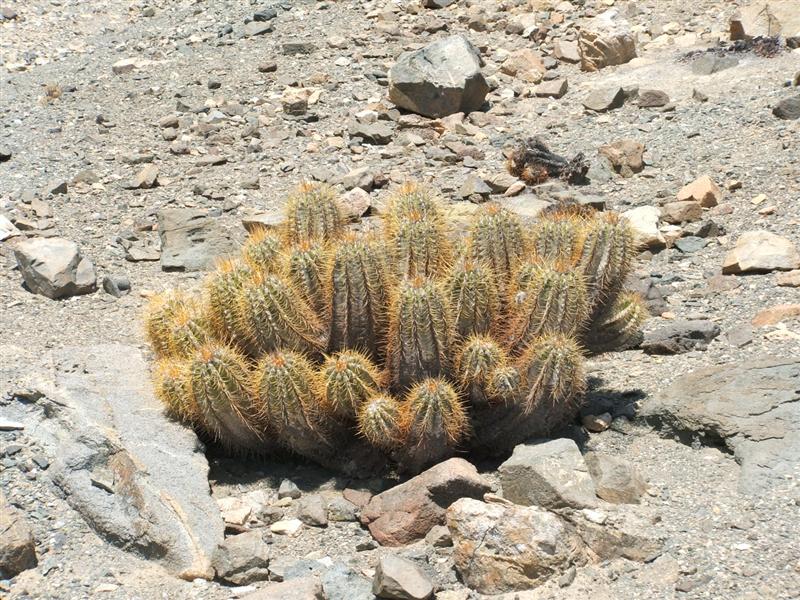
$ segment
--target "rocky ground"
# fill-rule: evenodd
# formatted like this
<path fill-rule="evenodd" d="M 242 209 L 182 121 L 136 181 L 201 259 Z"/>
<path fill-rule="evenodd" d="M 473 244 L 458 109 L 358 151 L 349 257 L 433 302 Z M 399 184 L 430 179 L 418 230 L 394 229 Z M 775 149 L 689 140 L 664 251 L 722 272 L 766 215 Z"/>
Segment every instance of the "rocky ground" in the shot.
<path fill-rule="evenodd" d="M 370 598 L 374 573 L 399 568 L 408 586 L 432 584 L 438 599 L 482 597 L 468 591 L 453 565 L 459 560 L 458 527 L 399 548 L 378 545 L 362 523 L 370 495 L 392 487 L 395 480 L 350 481 L 293 460 L 264 464 L 208 455 L 213 500 L 202 511 L 222 509 L 230 540 L 242 537 L 231 561 L 258 556 L 225 581 L 176 577 L 166 542 L 150 561 L 135 532 L 121 541 L 115 526 L 135 530 L 142 523 L 109 523 L 76 510 L 75 496 L 90 504 L 105 480 L 81 478 L 86 447 L 110 460 L 137 432 L 123 412 L 148 374 L 125 358 L 147 351 L 138 321 L 149 296 L 165 288 L 197 286 L 213 257 L 235 247 L 245 236 L 244 221 L 275 222 L 284 195 L 304 179 L 326 181 L 347 192 L 352 211 L 373 221 L 390 190 L 411 178 L 441 189 L 456 220 L 491 198 L 528 217 L 546 201 L 569 198 L 630 214 L 648 247 L 640 256 L 636 278 L 653 311 L 642 347 L 589 360 L 590 388 L 582 416 L 595 415 L 564 433 L 586 452 L 621 458 L 640 473 L 639 504 L 601 504 L 594 509 L 635 525 L 635 534 L 616 543 L 637 548 L 626 556 L 591 548 L 590 559 L 536 582 L 542 586 L 506 598 L 797 598 L 800 587 L 800 414 L 797 410 L 800 346 L 800 185 L 798 80 L 800 49 L 730 43 L 730 21 L 737 3 L 716 0 L 524 2 L 457 1 L 439 10 L 412 2 L 287 1 L 283 3 L 64 1 L 1 2 L 0 275 L 0 488 L 12 510 L 0 503 L 0 531 L 32 532 L 38 564 L 0 583 L 1 598 L 146 598 L 315 597 L 299 584 L 269 592 L 275 581 L 320 576 L 326 598 Z M 462 32 L 479 51 L 490 90 L 480 111 L 431 120 L 396 108 L 388 97 L 388 73 L 400 53 Z M 59 301 L 26 289 L 15 251 L 27 240 L 72 240 L 97 272 L 97 292 L 87 267 Z M 539 135 L 552 151 L 567 158 L 583 153 L 590 167 L 586 186 L 557 181 L 526 187 L 505 172 L 505 154 L 518 140 Z M 636 59 L 587 72 L 570 59 L 579 29 L 613 8 L 637 38 Z M 94 415 L 80 374 L 102 381 L 110 401 Z M 477 462 L 482 483 L 500 495 L 504 488 L 499 463 Z M 82 416 L 120 431 L 119 438 L 81 436 Z M 174 445 L 205 476 L 203 455 L 190 437 Z M 395 554 L 412 564 L 382 564 Z M 704 176 L 712 179 L 686 191 L 683 187 Z M 137 373 L 135 386 L 116 378 Z M 59 256 L 78 252 L 71 246 L 59 246 Z M 148 464 L 146 449 L 130 451 Z M 712 366 L 712 375 L 689 375 Z M 749 240 L 747 231 L 770 232 Z"/>

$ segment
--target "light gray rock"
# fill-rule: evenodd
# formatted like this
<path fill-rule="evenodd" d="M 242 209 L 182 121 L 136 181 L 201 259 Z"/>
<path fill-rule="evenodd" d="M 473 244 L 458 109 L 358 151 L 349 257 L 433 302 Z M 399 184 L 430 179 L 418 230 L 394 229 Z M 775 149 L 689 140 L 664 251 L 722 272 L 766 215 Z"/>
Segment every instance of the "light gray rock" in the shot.
<path fill-rule="evenodd" d="M 217 259 L 234 254 L 237 246 L 214 222 L 203 210 L 183 208 L 161 209 L 157 214 L 159 234 L 161 241 L 161 266 L 163 270 L 177 270 L 194 271 L 207 270 L 213 267 Z"/>
<path fill-rule="evenodd" d="M 710 342 L 720 335 L 720 327 L 715 323 L 708 320 L 676 320 L 653 331 L 647 332 L 641 345 L 642 349 L 648 354 L 665 355 L 674 355 L 696 350 L 705 350 Z"/>
<path fill-rule="evenodd" d="M 0 214 L 0 241 L 3 241 L 9 238 L 21 235 L 21 233 L 15 225 L 6 217 Z"/>
<path fill-rule="evenodd" d="M 795 120 L 800 119 L 800 94 L 799 94 L 780 100 L 773 108 L 773 114 L 780 119 L 787 120 Z"/>
<path fill-rule="evenodd" d="M 514 503 L 527 506 L 531 505 L 552 508 L 572 507 L 577 508 L 591 507 L 597 504 L 594 484 L 580 451 L 573 440 L 565 438 L 534 444 L 521 444 L 515 447 L 512 456 L 501 465 L 498 469 L 504 497 Z"/>
<path fill-rule="evenodd" d="M 269 585 L 253 593 L 242 596 L 242 600 L 326 600 L 320 580 L 317 577 L 309 576 Z"/>
<path fill-rule="evenodd" d="M 9 579 L 28 569 L 35 567 L 37 563 L 37 559 L 34 539 L 30 529 L 21 512 L 17 510 L 8 503 L 0 492 L 0 579 Z"/>
<path fill-rule="evenodd" d="M 425 600 L 433 596 L 433 586 L 429 577 L 413 561 L 394 555 L 386 555 L 381 558 L 376 569 L 372 585 L 372 591 L 377 597 L 392 600 Z"/>
<path fill-rule="evenodd" d="M 651 521 L 631 512 L 629 507 L 617 507 L 613 505 L 607 505 L 603 510 L 587 509 L 579 511 L 571 510 L 565 511 L 563 515 L 592 554 L 600 560 L 612 560 L 618 558 L 641 562 L 650 562 L 661 554 L 664 544 L 663 539 L 654 533 Z"/>
<path fill-rule="evenodd" d="M 610 9 L 587 22 L 579 31 L 578 44 L 581 60 L 581 69 L 585 71 L 596 71 L 608 66 L 624 64 L 636 57 L 636 40 L 626 20 L 620 17 L 618 9 Z"/>
<path fill-rule="evenodd" d="M 431 118 L 442 117 L 459 112 L 465 113 L 477 110 L 481 107 L 489 90 L 489 86 L 480 70 L 481 64 L 479 53 L 464 35 L 455 35 L 432 43 L 419 50 L 403 53 L 389 71 L 389 99 L 398 106 Z"/>
<path fill-rule="evenodd" d="M 588 109 L 597 112 L 606 112 L 613 109 L 621 107 L 624 103 L 625 99 L 624 90 L 618 86 L 602 88 L 593 90 L 583 101 L 583 106 Z"/>
<path fill-rule="evenodd" d="M 716 366 L 696 371 L 680 378 L 660 393 L 647 399 L 640 414 L 649 421 L 678 433 L 689 432 L 717 443 L 721 441 L 732 450 L 736 459 L 742 465 L 738 487 L 743 493 L 758 494 L 800 478 L 800 361 L 795 357 L 758 359 L 736 364 Z"/>
<path fill-rule="evenodd" d="M 258 530 L 253 530 L 229 537 L 218 547 L 213 557 L 212 565 L 215 570 L 217 578 L 236 585 L 247 585 L 253 582 L 267 580 L 269 576 L 270 547 L 264 542 L 262 531 Z"/>
<path fill-rule="evenodd" d="M 722 274 L 735 274 L 753 272 L 766 272 L 778 270 L 791 270 L 800 268 L 800 253 L 791 240 L 767 231 L 754 230 L 742 233 L 736 243 L 735 247 L 726 254 L 722 267 Z"/>
<path fill-rule="evenodd" d="M 288 479 L 283 479 L 280 484 L 278 490 L 278 499 L 287 498 L 297 499 L 301 497 L 302 493 L 301 491 L 295 483 Z"/>
<path fill-rule="evenodd" d="M 15 248 L 15 258 L 26 285 L 32 292 L 54 299 L 90 293 L 96 291 L 96 275 L 94 266 L 91 261 L 83 257 L 76 243 L 62 238 L 34 238 L 19 242 Z"/>
<path fill-rule="evenodd" d="M 328 508 L 326 503 L 320 494 L 310 494 L 302 497 L 298 502 L 297 516 L 302 522 L 308 525 L 316 527 L 326 527 L 328 524 Z"/>
<path fill-rule="evenodd" d="M 627 461 L 618 457 L 594 452 L 590 452 L 583 456 L 595 485 L 596 493 L 598 497 L 608 502 L 620 504 L 624 503 L 633 504 L 637 503 L 646 491 L 647 485 L 644 479 L 634 465 Z"/>
<path fill-rule="evenodd" d="M 336 562 L 333 566 L 325 571 L 321 577 L 323 590 L 326 600 L 374 600 L 375 596 L 372 592 L 372 585 L 371 581 L 360 575 L 351 568 L 340 562 Z"/>
<path fill-rule="evenodd" d="M 335 522 L 349 522 L 358 521 L 358 509 L 355 505 L 344 498 L 338 495 L 329 499 L 327 507 L 328 519 Z"/>
<path fill-rule="evenodd" d="M 430 8 L 435 9 L 444 8 L 456 2 L 456 0 L 422 0 L 422 5 L 426 8 Z"/>
<path fill-rule="evenodd" d="M 702 55 L 693 61 L 691 69 L 693 73 L 699 75 L 710 75 L 729 68 L 736 66 L 739 62 L 738 58 L 731 56 L 718 56 L 712 53 L 708 53 Z"/>

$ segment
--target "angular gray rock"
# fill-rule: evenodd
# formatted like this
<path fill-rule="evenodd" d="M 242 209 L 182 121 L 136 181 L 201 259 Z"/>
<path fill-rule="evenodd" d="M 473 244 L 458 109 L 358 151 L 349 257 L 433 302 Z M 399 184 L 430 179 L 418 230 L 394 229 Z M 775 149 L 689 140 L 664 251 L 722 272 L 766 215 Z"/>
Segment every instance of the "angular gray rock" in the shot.
<path fill-rule="evenodd" d="M 627 21 L 619 17 L 619 10 L 611 9 L 597 16 L 580 29 L 578 37 L 578 43 L 581 59 L 581 68 L 585 71 L 596 71 L 608 66 L 624 64 L 636 57 L 636 41 Z"/>
<path fill-rule="evenodd" d="M 623 106 L 625 99 L 624 91 L 621 87 L 615 86 L 614 87 L 602 88 L 594 90 L 584 99 L 583 106 L 588 109 L 597 112 L 604 112 Z"/>
<path fill-rule="evenodd" d="M 597 496 L 605 501 L 619 504 L 623 503 L 632 504 L 638 503 L 648 487 L 635 465 L 619 457 L 593 452 L 585 454 L 584 459 L 594 483 Z"/>
<path fill-rule="evenodd" d="M 308 576 L 279 583 L 271 584 L 253 593 L 241 596 L 242 600 L 326 600 L 321 582 L 317 577 L 312 576 Z"/>
<path fill-rule="evenodd" d="M 356 137 L 361 138 L 365 143 L 376 145 L 384 145 L 389 144 L 392 140 L 394 132 L 393 128 L 385 122 L 379 121 L 372 123 L 366 123 L 355 121 L 350 123 L 348 130 L 350 137 Z"/>
<path fill-rule="evenodd" d="M 374 600 L 371 581 L 367 579 L 346 565 L 341 562 L 337 562 L 322 574 L 321 579 L 323 590 L 326 600 Z"/>
<path fill-rule="evenodd" d="M 617 507 L 612 504 L 601 510 L 588 509 L 579 511 L 569 510 L 561 514 L 574 527 L 577 534 L 587 546 L 590 552 L 600 560 L 612 560 L 621 557 L 631 561 L 650 562 L 660 555 L 664 546 L 664 540 L 653 532 L 653 522 L 631 512 L 631 507 Z"/>
<path fill-rule="evenodd" d="M 791 270 L 800 268 L 800 253 L 791 240 L 767 231 L 755 230 L 742 233 L 736 243 L 735 247 L 726 254 L 722 267 L 722 274 L 736 274 L 750 272 L 766 272 L 778 270 Z"/>
<path fill-rule="evenodd" d="M 654 331 L 647 332 L 641 345 L 642 349 L 648 354 L 665 355 L 679 354 L 695 350 L 705 350 L 710 342 L 720 335 L 720 328 L 716 323 L 706 320 L 676 320 Z"/>
<path fill-rule="evenodd" d="M 161 241 L 161 266 L 163 270 L 174 270 L 197 271 L 210 269 L 218 259 L 236 253 L 236 244 L 216 226 L 213 220 L 203 210 L 183 208 L 162 209 L 158 213 L 158 228 Z"/>
<path fill-rule="evenodd" d="M 0 579 L 11 579 L 20 573 L 37 565 L 37 559 L 34 539 L 30 529 L 22 513 L 8 503 L 2 493 L 0 493 Z"/>
<path fill-rule="evenodd" d="M 413 561 L 394 555 L 386 555 L 381 558 L 376 569 L 372 585 L 372 591 L 376 596 L 390 600 L 426 600 L 433 595 L 433 586 L 429 577 Z"/>
<path fill-rule="evenodd" d="M 539 506 L 547 508 L 562 508 L 567 507 L 580 508 L 591 507 L 597 504 L 594 483 L 576 443 L 568 437 L 535 444 L 521 444 L 515 447 L 512 456 L 501 465 L 498 470 L 503 491 L 503 497 L 517 504 L 528 506 Z"/>
<path fill-rule="evenodd" d="M 437 118 L 460 112 L 466 113 L 477 110 L 481 107 L 490 88 L 481 72 L 481 61 L 479 53 L 464 35 L 455 35 L 432 43 L 419 50 L 403 53 L 389 71 L 389 98 L 397 106 L 428 117 Z"/>
<path fill-rule="evenodd" d="M 795 120 L 800 119 L 800 94 L 783 99 L 778 102 L 773 109 L 773 115 L 784 120 Z"/>
<path fill-rule="evenodd" d="M 213 557 L 212 565 L 216 573 L 217 578 L 236 585 L 247 585 L 257 581 L 268 580 L 269 573 L 270 548 L 264 541 L 262 531 L 258 530 L 253 530 L 229 537 L 218 547 Z"/>
<path fill-rule="evenodd" d="M 297 516 L 302 522 L 308 525 L 316 527 L 326 527 L 328 524 L 328 508 L 324 499 L 318 494 L 310 494 L 302 497 L 298 502 Z"/>
<path fill-rule="evenodd" d="M 691 69 L 694 74 L 701 75 L 710 75 L 729 68 L 736 66 L 739 62 L 738 58 L 731 56 L 718 56 L 712 53 L 706 53 L 693 61 Z"/>
<path fill-rule="evenodd" d="M 680 378 L 661 392 L 645 401 L 640 414 L 649 421 L 677 433 L 688 432 L 699 435 L 713 443 L 723 443 L 732 450 L 736 459 L 742 465 L 738 488 L 744 493 L 755 494 L 789 485 L 800 477 L 800 359 L 793 357 L 777 358 L 767 357 L 736 364 L 716 366 L 696 371 Z"/>
<path fill-rule="evenodd" d="M 34 293 L 53 299 L 57 299 L 94 292 L 96 288 L 96 275 L 94 266 L 90 260 L 82 256 L 78 246 L 75 242 L 60 238 L 35 238 L 18 242 L 14 251 L 17 264 L 27 287 Z"/>

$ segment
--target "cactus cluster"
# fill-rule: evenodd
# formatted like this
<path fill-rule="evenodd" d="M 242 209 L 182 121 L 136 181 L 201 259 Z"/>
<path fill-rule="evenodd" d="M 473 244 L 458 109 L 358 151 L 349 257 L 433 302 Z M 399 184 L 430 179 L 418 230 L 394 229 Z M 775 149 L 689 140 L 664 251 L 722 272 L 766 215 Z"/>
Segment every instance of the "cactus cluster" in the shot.
<path fill-rule="evenodd" d="M 623 289 L 635 252 L 632 230 L 618 215 L 563 205 L 544 212 L 531 228 L 498 204 L 485 204 L 476 215 L 466 238 L 456 244 L 438 197 L 421 186 L 406 184 L 390 198 L 381 234 L 355 234 L 347 229 L 332 188 L 304 184 L 288 200 L 284 231 L 256 231 L 245 243 L 240 257 L 223 261 L 195 297 L 176 290 L 153 298 L 145 319 L 146 333 L 158 361 L 154 373 L 155 389 L 170 412 L 205 436 L 234 451 L 263 454 L 285 449 L 327 465 L 352 470 L 393 460 L 403 470 L 417 471 L 458 451 L 504 452 L 525 439 L 546 434 L 576 417 L 584 388 L 583 355 L 626 347 L 635 339 L 646 313 L 642 300 Z"/>

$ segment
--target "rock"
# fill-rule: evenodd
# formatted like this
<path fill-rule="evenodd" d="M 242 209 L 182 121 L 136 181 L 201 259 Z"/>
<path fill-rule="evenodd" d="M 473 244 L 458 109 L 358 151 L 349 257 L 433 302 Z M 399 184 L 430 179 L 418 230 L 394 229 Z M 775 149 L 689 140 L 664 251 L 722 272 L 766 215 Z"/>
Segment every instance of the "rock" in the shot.
<path fill-rule="evenodd" d="M 647 486 L 645 481 L 634 466 L 626 460 L 613 456 L 588 451 L 584 459 L 595 485 L 596 493 L 598 497 L 608 502 L 619 504 L 625 503 L 632 504 L 638 503 L 642 495 L 646 492 Z"/>
<path fill-rule="evenodd" d="M 800 254 L 792 242 L 788 239 L 767 231 L 756 231 L 744 232 L 739 238 L 734 248 L 726 254 L 723 263 L 722 274 L 737 274 L 751 272 L 768 272 L 776 270 L 783 270 L 788 271 L 800 268 Z"/>
<path fill-rule="evenodd" d="M 652 525 L 651 521 L 634 515 L 626 508 L 607 505 L 602 511 L 589 509 L 565 512 L 564 516 L 591 552 L 600 560 L 612 560 L 618 558 L 641 562 L 650 562 L 660 555 L 663 550 L 663 541 L 651 533 Z"/>
<path fill-rule="evenodd" d="M 708 240 L 697 236 L 685 236 L 676 240 L 673 245 L 681 252 L 685 254 L 695 253 L 705 247 L 709 243 Z"/>
<path fill-rule="evenodd" d="M 246 231 L 250 234 L 261 228 L 273 231 L 281 230 L 286 225 L 286 218 L 283 211 L 273 211 L 269 212 L 253 214 L 242 217 L 241 222 Z"/>
<path fill-rule="evenodd" d="M 447 511 L 447 525 L 452 535 L 454 547 L 453 558 L 457 571 L 466 585 L 482 594 L 494 594 L 534 588 L 566 571 L 573 562 L 579 562 L 583 545 L 571 526 L 554 514 L 539 507 L 526 507 L 509 504 L 491 503 L 465 498 L 454 503 Z"/>
<path fill-rule="evenodd" d="M 452 546 L 452 538 L 449 530 L 446 526 L 440 525 L 435 525 L 428 533 L 425 537 L 425 541 L 432 547 L 448 547 Z"/>
<path fill-rule="evenodd" d="M 581 59 L 581 69 L 585 71 L 596 71 L 608 66 L 619 65 L 628 62 L 637 56 L 635 38 L 631 32 L 627 22 L 619 17 L 617 9 L 611 9 L 597 16 L 580 29 L 578 37 L 578 43 Z"/>
<path fill-rule="evenodd" d="M 432 43 L 419 50 L 403 53 L 389 71 L 389 98 L 396 106 L 433 118 L 442 117 L 459 112 L 465 113 L 477 110 L 482 106 L 489 87 L 480 70 L 480 56 L 472 44 L 463 35 L 456 35 Z"/>
<path fill-rule="evenodd" d="M 287 498 L 297 499 L 301 497 L 302 493 L 295 483 L 288 479 L 283 479 L 280 484 L 277 492 L 278 498 Z"/>
<path fill-rule="evenodd" d="M 662 220 L 668 223 L 678 225 L 682 223 L 697 221 L 702 218 L 703 214 L 702 208 L 699 202 L 692 200 L 687 200 L 683 201 L 678 201 L 668 202 L 663 205 L 661 211 L 661 216 Z"/>
<path fill-rule="evenodd" d="M 374 600 L 375 596 L 372 592 L 372 585 L 371 581 L 360 575 L 351 568 L 338 561 L 323 573 L 321 578 L 325 600 Z"/>
<path fill-rule="evenodd" d="M 313 42 L 300 40 L 291 40 L 282 44 L 282 50 L 283 54 L 288 56 L 305 55 L 311 54 L 316 51 L 317 47 Z"/>
<path fill-rule="evenodd" d="M 395 555 L 386 555 L 380 559 L 373 578 L 372 591 L 377 597 L 394 600 L 425 600 L 433 596 L 433 586 L 429 577 L 412 561 Z"/>
<path fill-rule="evenodd" d="M 112 66 L 112 72 L 117 75 L 127 74 L 133 71 L 138 68 L 139 64 L 139 60 L 135 58 L 126 58 L 115 62 Z"/>
<path fill-rule="evenodd" d="M 541 57 L 538 53 L 528 48 L 524 48 L 511 52 L 499 69 L 503 73 L 529 83 L 540 83 L 546 70 Z"/>
<path fill-rule="evenodd" d="M 216 572 L 217 578 L 235 585 L 246 585 L 259 581 L 267 580 L 269 576 L 270 547 L 263 540 L 262 532 L 258 530 L 253 530 L 229 537 L 218 547 L 214 555 L 212 565 Z"/>
<path fill-rule="evenodd" d="M 26 285 L 31 292 L 45 296 L 51 299 L 57 299 L 94 292 L 96 288 L 96 276 L 94 266 L 90 260 L 82 256 L 76 243 L 62 238 L 34 238 L 19 242 L 14 249 L 15 258 Z"/>
<path fill-rule="evenodd" d="M 422 5 L 426 8 L 437 9 L 447 7 L 457 1 L 455 0 L 422 0 Z"/>
<path fill-rule="evenodd" d="M 659 229 L 659 223 L 661 211 L 658 207 L 650 206 L 642 206 L 624 212 L 623 216 L 627 218 L 636 235 L 638 242 L 643 246 L 650 249 L 659 249 L 665 247 L 666 241 Z"/>
<path fill-rule="evenodd" d="M 0 492 L 0 579 L 11 579 L 26 570 L 37 566 L 37 561 L 35 541 L 30 528 L 21 512 L 17 510 L 7 502 L 4 496 Z"/>
<path fill-rule="evenodd" d="M 800 270 L 795 270 L 784 273 L 780 273 L 776 276 L 775 281 L 778 286 L 787 287 L 800 287 Z"/>
<path fill-rule="evenodd" d="M 158 181 L 159 169 L 154 165 L 148 164 L 137 174 L 127 187 L 130 189 L 149 189 L 158 186 Z"/>
<path fill-rule="evenodd" d="M 17 227 L 6 217 L 0 214 L 0 242 L 13 237 L 21 235 L 21 233 Z"/>
<path fill-rule="evenodd" d="M 253 21 L 258 22 L 266 22 L 276 18 L 278 14 L 276 8 L 270 6 L 260 10 L 254 13 L 253 17 Z"/>
<path fill-rule="evenodd" d="M 354 221 L 358 221 L 361 217 L 366 215 L 370 211 L 372 204 L 370 194 L 363 189 L 355 187 L 346 192 L 339 197 L 339 205 L 343 215 L 347 220 Z"/>
<path fill-rule="evenodd" d="M 503 491 L 503 497 L 517 504 L 540 506 L 547 508 L 558 508 L 569 507 L 580 508 L 596 506 L 596 496 L 593 482 L 579 449 L 573 440 L 565 438 L 534 444 L 521 444 L 515 447 L 512 456 L 499 466 L 498 472 Z"/>
<path fill-rule="evenodd" d="M 580 53 L 577 41 L 568 41 L 557 39 L 553 43 L 553 56 L 557 59 L 569 63 L 579 63 L 581 59 Z"/>
<path fill-rule="evenodd" d="M 351 138 L 356 137 L 360 138 L 367 143 L 377 145 L 384 145 L 388 144 L 392 141 L 394 132 L 392 127 L 388 125 L 385 121 L 377 121 L 373 123 L 367 123 L 356 121 L 351 121 L 348 131 Z"/>
<path fill-rule="evenodd" d="M 273 32 L 274 27 L 271 23 L 262 21 L 252 21 L 244 26 L 244 37 L 254 37 Z"/>
<path fill-rule="evenodd" d="M 722 198 L 722 191 L 716 183 L 708 175 L 704 175 L 683 187 L 677 194 L 677 201 L 696 201 L 704 208 L 711 208 L 718 205 Z"/>
<path fill-rule="evenodd" d="M 369 501 L 372 497 L 372 493 L 366 490 L 355 489 L 349 488 L 345 488 L 342 493 L 344 499 L 348 501 L 360 509 L 367 505 Z"/>
<path fill-rule="evenodd" d="M 583 106 L 587 109 L 597 112 L 605 112 L 622 106 L 625 100 L 624 90 L 620 87 L 614 86 L 594 90 L 583 100 Z"/>
<path fill-rule="evenodd" d="M 214 577 L 211 562 L 214 551 L 223 540 L 223 523 L 217 506 L 210 494 L 207 460 L 194 432 L 164 414 L 162 403 L 154 397 L 150 381 L 150 365 L 138 348 L 117 344 L 67 347 L 36 355 L 17 346 L 0 346 L 0 373 L 4 365 L 25 364 L 25 377 L 35 376 L 45 387 L 47 396 L 59 400 L 48 405 L 48 419 L 36 420 L 36 426 L 25 431 L 51 460 L 48 473 L 64 499 L 102 539 L 108 543 L 159 564 L 172 574 L 188 580 Z M 19 376 L 9 371 L 2 374 L 12 380 Z"/>
<path fill-rule="evenodd" d="M 177 270 L 192 271 L 207 270 L 213 267 L 217 260 L 237 252 L 236 244 L 216 227 L 213 221 L 203 210 L 186 208 L 167 208 L 157 212 L 159 234 L 161 242 L 161 270 Z"/>
<path fill-rule="evenodd" d="M 259 63 L 257 68 L 260 73 L 273 73 L 277 71 L 278 67 L 277 63 L 274 61 L 269 61 L 267 62 Z"/>
<path fill-rule="evenodd" d="M 303 522 L 298 519 L 290 519 L 288 520 L 283 520 L 277 521 L 270 526 L 270 531 L 275 534 L 280 535 L 286 535 L 292 537 L 298 534 L 302 528 Z"/>
<path fill-rule="evenodd" d="M 640 414 L 650 422 L 673 432 L 699 435 L 715 444 L 722 442 L 734 453 L 734 457 L 742 466 L 739 477 L 739 490 L 747 494 L 760 494 L 786 488 L 800 476 L 800 362 L 797 357 L 771 358 L 748 359 L 744 362 L 710 367 L 682 376 L 658 394 L 645 399 Z"/>
<path fill-rule="evenodd" d="M 718 325 L 708 320 L 676 320 L 654 331 L 646 332 L 641 346 L 646 354 L 671 355 L 684 353 L 695 350 L 701 351 L 706 349 L 709 343 L 719 335 L 720 329 Z"/>
<path fill-rule="evenodd" d="M 241 596 L 242 600 L 326 600 L 320 580 L 316 577 L 312 576 L 306 576 L 279 583 L 271 584 L 253 593 Z"/>
<path fill-rule="evenodd" d="M 612 421 L 612 417 L 610 413 L 607 412 L 600 415 L 589 414 L 582 417 L 582 425 L 588 432 L 599 433 L 605 431 L 610 427 Z"/>
<path fill-rule="evenodd" d="M 360 167 L 350 171 L 339 179 L 345 190 L 350 190 L 356 188 L 360 188 L 368 192 L 375 186 L 376 173 L 374 167 Z"/>
<path fill-rule="evenodd" d="M 773 37 L 779 35 L 788 41 L 800 38 L 800 17 L 795 0 L 763 0 L 750 3 L 739 9 L 729 22 L 730 40 L 745 40 L 760 36 L 765 37 Z"/>
<path fill-rule="evenodd" d="M 473 465 L 460 458 L 451 458 L 433 467 L 400 485 L 374 496 L 361 512 L 361 522 L 367 526 L 377 541 L 383 545 L 392 546 L 403 545 L 424 537 L 433 526 L 443 524 L 445 511 L 450 504 L 462 497 L 481 497 L 492 488 L 489 482 L 479 475 Z"/>
<path fill-rule="evenodd" d="M 706 53 L 693 61 L 691 69 L 694 74 L 701 75 L 710 75 L 726 69 L 731 68 L 737 65 L 739 61 L 736 57 L 728 55 L 724 56 L 720 56 L 710 53 Z"/>
<path fill-rule="evenodd" d="M 529 223 L 535 222 L 542 210 L 547 208 L 553 204 L 532 194 L 526 194 L 510 198 L 505 198 L 502 203 L 503 207 L 519 216 L 524 222 Z"/>
<path fill-rule="evenodd" d="M 644 168 L 643 154 L 645 149 L 644 145 L 632 139 L 623 139 L 601 146 L 598 151 L 600 155 L 604 156 L 609 160 L 614 171 L 625 177 L 631 177 L 633 174 L 641 172 Z"/>
<path fill-rule="evenodd" d="M 800 94 L 784 99 L 776 104 L 772 111 L 774 116 L 784 120 L 795 120 L 800 119 Z"/>
<path fill-rule="evenodd" d="M 646 108 L 656 108 L 666 106 L 670 101 L 668 94 L 660 90 L 652 89 L 648 89 L 644 90 L 640 90 L 637 97 L 637 103 L 639 107 Z"/>
<path fill-rule="evenodd" d="M 103 279 L 103 288 L 105 292 L 117 298 L 118 298 L 130 293 L 131 287 L 130 281 L 126 275 L 106 275 Z"/>
<path fill-rule="evenodd" d="M 358 508 L 352 503 L 340 496 L 335 496 L 328 501 L 327 512 L 328 520 L 336 522 L 353 522 L 358 521 Z"/>
<path fill-rule="evenodd" d="M 43 196 L 52 195 L 57 195 L 66 194 L 68 190 L 68 183 L 64 180 L 57 179 L 53 180 L 46 184 L 42 191 Z"/>
<path fill-rule="evenodd" d="M 489 199 L 488 198 L 492 192 L 492 190 L 482 178 L 475 174 L 470 174 L 459 189 L 458 192 L 459 197 L 467 199 L 477 196 L 481 200 Z"/>
<path fill-rule="evenodd" d="M 533 91 L 536 97 L 548 97 L 561 98 L 568 90 L 568 81 L 564 78 L 560 78 L 542 82 L 535 87 Z"/>
<path fill-rule="evenodd" d="M 320 494 L 312 494 L 303 497 L 298 503 L 297 514 L 299 520 L 308 525 L 316 527 L 326 527 L 328 524 L 328 508 L 326 503 Z"/>
<path fill-rule="evenodd" d="M 761 327 L 777 324 L 785 320 L 792 319 L 800 316 L 800 304 L 780 304 L 769 308 L 762 310 L 753 318 L 751 322 L 754 326 Z"/>

